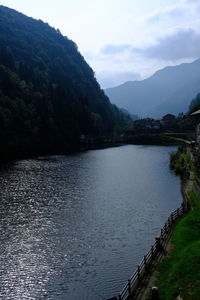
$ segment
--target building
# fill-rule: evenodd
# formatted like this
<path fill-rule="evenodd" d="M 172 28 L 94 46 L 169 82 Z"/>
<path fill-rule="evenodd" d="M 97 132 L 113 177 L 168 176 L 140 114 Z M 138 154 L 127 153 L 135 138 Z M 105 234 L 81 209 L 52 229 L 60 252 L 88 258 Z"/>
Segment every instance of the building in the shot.
<path fill-rule="evenodd" d="M 198 121 L 197 125 L 196 126 L 196 143 L 199 144 L 200 144 L 200 109 L 196 111 L 191 114 L 191 116 L 196 118 Z"/>

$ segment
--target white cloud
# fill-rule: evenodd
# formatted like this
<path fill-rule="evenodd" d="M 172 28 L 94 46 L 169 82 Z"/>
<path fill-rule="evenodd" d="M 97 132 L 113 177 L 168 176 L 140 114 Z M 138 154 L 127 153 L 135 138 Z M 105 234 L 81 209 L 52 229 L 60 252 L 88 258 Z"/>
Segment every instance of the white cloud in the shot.
<path fill-rule="evenodd" d="M 119 84 L 115 76 L 115 72 L 121 72 L 123 80 L 123 74 L 140 74 L 141 78 L 145 78 L 155 72 L 155 71 L 168 65 L 175 65 L 184 62 L 189 62 L 200 57 L 200 20 L 199 16 L 200 10 L 200 1 L 179 0 L 170 3 L 143 14 L 138 15 L 135 19 L 129 18 L 129 24 L 123 38 L 119 37 L 118 43 L 114 42 L 108 43 L 98 49 L 91 60 L 88 56 L 88 61 L 95 70 L 97 74 L 105 72 L 111 77 L 107 79 L 109 85 L 113 80 L 113 85 Z M 104 79 L 103 85 L 106 85 L 106 75 Z M 116 77 L 120 79 L 121 76 Z"/>
<path fill-rule="evenodd" d="M 122 53 L 128 50 L 132 49 L 132 46 L 129 44 L 113 45 L 110 44 L 106 45 L 101 49 L 101 54 L 109 55 L 118 54 Z"/>
<path fill-rule="evenodd" d="M 149 58 L 159 59 L 164 60 L 178 61 L 185 58 L 186 59 L 192 59 L 199 58 L 200 56 L 200 33 L 198 33 L 191 29 L 187 29 L 189 30 L 180 30 L 171 35 L 158 39 L 157 43 L 154 45 L 147 48 L 140 52 L 144 55 Z"/>

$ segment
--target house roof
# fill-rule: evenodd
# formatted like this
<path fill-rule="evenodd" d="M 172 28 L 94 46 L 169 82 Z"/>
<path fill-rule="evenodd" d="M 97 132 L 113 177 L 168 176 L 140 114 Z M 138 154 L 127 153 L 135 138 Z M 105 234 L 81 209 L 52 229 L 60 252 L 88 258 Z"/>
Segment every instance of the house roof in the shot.
<path fill-rule="evenodd" d="M 200 109 L 196 111 L 191 114 L 191 116 L 196 116 L 200 115 Z"/>

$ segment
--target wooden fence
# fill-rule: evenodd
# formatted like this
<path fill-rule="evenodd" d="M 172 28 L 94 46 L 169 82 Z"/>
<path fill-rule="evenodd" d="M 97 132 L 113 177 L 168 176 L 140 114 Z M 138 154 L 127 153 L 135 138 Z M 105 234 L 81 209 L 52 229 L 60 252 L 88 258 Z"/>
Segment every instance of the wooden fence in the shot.
<path fill-rule="evenodd" d="M 156 238 L 154 245 L 152 245 L 149 251 L 144 257 L 131 277 L 121 292 L 118 296 L 111 299 L 122 300 L 128 300 L 131 295 L 131 299 L 137 299 L 143 286 L 145 281 L 151 273 L 153 268 L 160 257 L 165 254 L 167 244 L 171 236 L 172 231 L 175 225 L 177 218 L 182 215 L 190 209 L 183 203 L 182 203 L 181 207 L 173 211 L 161 230 L 160 236 Z"/>

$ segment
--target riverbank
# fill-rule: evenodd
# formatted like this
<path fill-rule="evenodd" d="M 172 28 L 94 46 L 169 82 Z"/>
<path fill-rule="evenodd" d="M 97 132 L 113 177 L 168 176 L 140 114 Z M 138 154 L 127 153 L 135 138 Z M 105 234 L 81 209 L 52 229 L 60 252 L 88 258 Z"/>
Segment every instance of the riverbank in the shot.
<path fill-rule="evenodd" d="M 100 138 L 91 138 L 87 140 L 81 141 L 76 147 L 72 148 L 64 149 L 60 149 L 56 151 L 52 149 L 47 149 L 43 151 L 33 151 L 26 154 L 22 149 L 21 153 L 17 152 L 8 153 L 5 155 L 0 156 L 0 166 L 9 163 L 11 163 L 17 160 L 37 158 L 37 157 L 42 156 L 47 157 L 53 155 L 69 155 L 84 152 L 90 150 L 106 149 L 107 148 L 118 147 L 126 145 L 139 145 L 162 146 L 179 146 L 184 143 L 183 138 L 164 135 L 156 134 L 150 134 L 144 135 L 139 134 L 133 138 L 135 139 L 130 139 L 121 137 L 113 138 L 114 137 Z"/>
<path fill-rule="evenodd" d="M 158 133 L 138 133 L 129 137 L 127 140 L 130 144 L 134 144 L 153 145 L 174 146 L 178 146 L 184 143 L 184 142 L 186 135 L 186 134 Z"/>
<path fill-rule="evenodd" d="M 167 300 L 183 299 L 194 300 L 200 299 L 200 269 L 199 265 L 200 261 L 199 251 L 200 243 L 200 237 L 199 233 L 200 227 L 200 201 L 199 203 L 200 188 L 196 180 L 195 173 L 189 169 L 190 173 L 186 181 L 182 181 L 182 188 L 185 199 L 191 207 L 191 211 L 187 215 L 183 216 L 177 224 L 173 232 L 172 237 L 168 246 L 168 250 L 165 257 L 155 270 L 151 277 L 145 292 L 140 300 L 151 299 L 150 293 L 150 289 L 154 284 L 159 288 L 160 299 Z"/>

